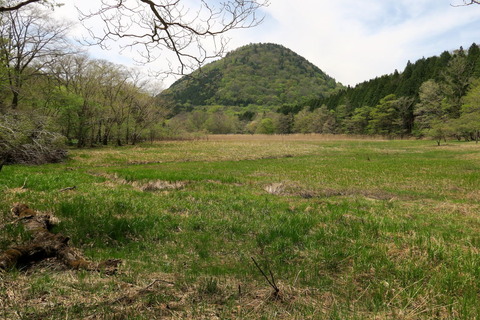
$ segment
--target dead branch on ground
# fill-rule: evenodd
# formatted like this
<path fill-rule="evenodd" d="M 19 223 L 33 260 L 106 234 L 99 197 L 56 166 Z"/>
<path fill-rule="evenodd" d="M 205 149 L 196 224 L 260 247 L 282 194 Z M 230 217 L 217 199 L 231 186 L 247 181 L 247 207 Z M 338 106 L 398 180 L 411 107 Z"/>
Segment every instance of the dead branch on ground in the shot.
<path fill-rule="evenodd" d="M 50 232 L 52 226 L 58 223 L 58 219 L 53 215 L 33 210 L 24 204 L 17 203 L 13 207 L 11 211 L 17 221 L 22 222 L 26 230 L 31 234 L 33 239 L 28 243 L 24 245 L 13 246 L 0 254 L 0 270 L 7 270 L 16 266 L 25 265 L 40 261 L 47 258 L 55 257 L 70 269 L 81 269 L 91 271 L 101 271 L 110 274 L 115 273 L 121 260 L 115 259 L 111 259 L 98 263 L 86 260 L 80 252 L 68 245 L 70 238 L 61 234 L 54 234 Z"/>
<path fill-rule="evenodd" d="M 268 283 L 274 290 L 274 295 L 276 298 L 279 294 L 280 290 L 277 285 L 275 281 L 274 276 L 271 270 L 269 270 L 269 273 L 271 278 L 269 279 L 265 272 L 262 269 L 257 262 L 252 256 L 251 258 L 257 268 L 261 273 Z"/>

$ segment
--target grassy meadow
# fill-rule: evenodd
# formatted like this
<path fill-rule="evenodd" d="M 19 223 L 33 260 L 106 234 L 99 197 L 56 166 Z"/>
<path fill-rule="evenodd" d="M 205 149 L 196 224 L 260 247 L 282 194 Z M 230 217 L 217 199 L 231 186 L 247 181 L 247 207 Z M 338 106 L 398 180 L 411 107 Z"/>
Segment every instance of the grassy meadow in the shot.
<path fill-rule="evenodd" d="M 12 220 L 9 207 L 19 201 L 35 209 L 54 213 L 61 220 L 54 230 L 71 237 L 71 245 L 83 251 L 88 258 L 97 261 L 110 258 L 122 259 L 123 263 L 115 275 L 66 269 L 51 259 L 28 268 L 0 273 L 0 319 L 480 319 L 480 144 L 453 141 L 438 147 L 434 141 L 390 141 L 300 135 L 296 136 L 215 136 L 207 140 L 167 142 L 134 146 L 71 150 L 68 162 L 41 166 L 5 166 L 0 174 L 0 251 L 28 240 L 29 235 Z M 253 261 L 252 257 L 279 290 L 277 295 Z M 73 190 L 59 191 L 74 186 Z"/>

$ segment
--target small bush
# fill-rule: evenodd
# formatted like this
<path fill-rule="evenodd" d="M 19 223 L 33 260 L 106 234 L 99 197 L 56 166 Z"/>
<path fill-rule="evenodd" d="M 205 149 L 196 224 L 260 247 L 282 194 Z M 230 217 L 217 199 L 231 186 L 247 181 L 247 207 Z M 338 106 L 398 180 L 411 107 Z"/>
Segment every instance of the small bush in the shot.
<path fill-rule="evenodd" d="M 67 154 L 65 140 L 63 136 L 55 132 L 49 130 L 46 119 L 16 114 L 9 114 L 0 116 L 0 164 L 40 164 L 60 162 L 66 158 Z"/>

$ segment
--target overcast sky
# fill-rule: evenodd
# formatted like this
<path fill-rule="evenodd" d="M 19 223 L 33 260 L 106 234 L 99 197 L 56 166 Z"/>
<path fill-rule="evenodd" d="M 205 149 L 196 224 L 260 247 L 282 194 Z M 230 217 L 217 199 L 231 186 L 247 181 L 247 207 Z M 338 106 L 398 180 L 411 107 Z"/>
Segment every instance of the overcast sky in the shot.
<path fill-rule="evenodd" d="M 439 54 L 445 50 L 453 50 L 463 46 L 466 50 L 474 42 L 480 45 L 480 4 L 466 7 L 456 7 L 451 5 L 460 4 L 462 0 L 295 0 L 271 0 L 270 6 L 264 9 L 265 19 L 263 24 L 253 29 L 237 30 L 230 34 L 229 50 L 251 43 L 267 42 L 280 44 L 296 52 L 310 61 L 336 80 L 346 85 L 352 85 L 384 74 L 391 73 L 396 69 L 402 72 L 408 60 L 415 61 L 421 58 Z M 129 53 L 120 54 L 113 50 L 105 52 L 97 48 L 91 48 L 90 52 L 93 57 L 106 59 L 118 63 L 130 64 Z M 55 13 L 57 16 L 75 17 L 75 10 L 71 7 L 72 1 L 66 1 L 66 5 Z M 90 4 L 98 3 L 98 0 L 84 0 L 76 2 L 84 8 Z M 148 67 L 155 69 L 163 68 L 160 61 Z M 167 79 L 165 84 L 169 85 L 174 79 Z M 79 27 L 75 33 L 79 34 L 83 32 Z"/>

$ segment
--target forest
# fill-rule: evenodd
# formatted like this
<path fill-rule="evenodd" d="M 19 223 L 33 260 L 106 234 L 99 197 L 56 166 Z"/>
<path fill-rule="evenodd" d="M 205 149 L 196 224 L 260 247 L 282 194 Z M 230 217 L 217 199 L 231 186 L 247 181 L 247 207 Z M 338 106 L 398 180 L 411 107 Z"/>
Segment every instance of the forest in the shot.
<path fill-rule="evenodd" d="M 92 147 L 109 144 L 118 146 L 162 139 L 184 139 L 210 134 L 245 133 L 254 134 L 281 134 L 304 133 L 379 135 L 391 138 L 415 137 L 435 139 L 438 144 L 449 138 L 479 141 L 480 109 L 477 102 L 480 91 L 480 49 L 475 43 L 467 50 L 446 51 L 439 55 L 407 63 L 405 69 L 361 83 L 354 87 L 344 87 L 307 60 L 283 46 L 274 44 L 251 44 L 240 48 L 188 75 L 181 78 L 168 89 L 162 92 L 162 85 L 148 80 L 140 71 L 107 61 L 92 59 L 67 36 L 72 24 L 51 18 L 47 11 L 26 7 L 21 9 L 2 13 L 0 17 L 0 119 L 0 163 L 36 163 L 55 162 L 64 159 L 67 146 Z"/>
<path fill-rule="evenodd" d="M 222 106 L 223 99 L 211 99 L 215 106 L 190 106 L 189 112 L 181 112 L 169 121 L 169 125 L 176 130 L 193 131 L 204 130 L 211 133 L 251 133 L 274 134 L 307 133 L 378 135 L 392 138 L 399 137 L 428 137 L 434 139 L 439 143 L 448 138 L 471 140 L 478 141 L 480 110 L 477 103 L 480 92 L 480 48 L 473 43 L 467 51 L 462 48 L 451 52 L 445 51 L 438 56 L 423 58 L 413 63 L 409 61 L 403 71 L 396 70 L 392 73 L 359 84 L 354 87 L 345 87 L 338 85 L 332 90 L 326 92 L 317 88 L 317 98 L 280 104 L 275 100 L 270 104 L 252 103 L 248 105 Z M 174 103 L 178 104 L 183 100 L 177 99 Z"/>
<path fill-rule="evenodd" d="M 144 75 L 137 70 L 103 60 L 92 59 L 67 36 L 72 24 L 52 19 L 47 12 L 37 7 L 31 8 L 27 7 L 17 11 L 1 13 L 0 20 L 0 75 L 0 159 L 7 163 L 19 162 L 34 163 L 53 162 L 63 159 L 65 145 L 74 145 L 79 148 L 111 144 L 122 145 L 157 138 L 158 131 L 166 114 L 164 106 L 155 98 L 158 83 L 154 84 L 147 82 Z"/>

